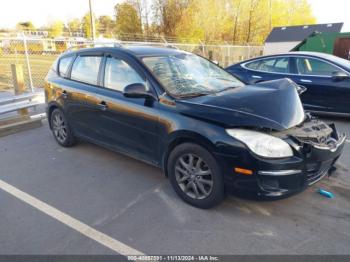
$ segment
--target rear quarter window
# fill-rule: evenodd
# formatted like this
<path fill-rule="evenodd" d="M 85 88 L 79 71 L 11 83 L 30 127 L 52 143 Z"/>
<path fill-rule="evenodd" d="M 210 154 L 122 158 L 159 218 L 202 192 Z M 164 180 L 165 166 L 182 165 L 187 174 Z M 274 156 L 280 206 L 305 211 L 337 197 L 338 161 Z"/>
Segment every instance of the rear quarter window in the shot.
<path fill-rule="evenodd" d="M 60 76 L 65 77 L 67 77 L 69 67 L 74 58 L 73 56 L 67 56 L 69 57 L 64 57 L 59 60 L 58 70 L 60 75 Z"/>
<path fill-rule="evenodd" d="M 57 72 L 58 62 L 59 62 L 59 58 L 55 59 L 55 60 L 51 66 L 51 68 L 49 68 L 53 71 Z"/>
<path fill-rule="evenodd" d="M 252 61 L 254 62 L 250 62 L 245 65 L 246 67 L 250 69 L 257 70 L 259 67 L 261 61 Z"/>

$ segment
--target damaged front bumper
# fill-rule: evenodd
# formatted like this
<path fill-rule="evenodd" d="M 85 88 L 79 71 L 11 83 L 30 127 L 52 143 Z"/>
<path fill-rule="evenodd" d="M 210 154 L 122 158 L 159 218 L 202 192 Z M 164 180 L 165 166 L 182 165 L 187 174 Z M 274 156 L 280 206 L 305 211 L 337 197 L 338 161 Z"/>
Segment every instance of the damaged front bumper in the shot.
<path fill-rule="evenodd" d="M 309 147 L 302 157 L 295 157 L 286 163 L 281 164 L 263 161 L 260 163 L 261 169 L 257 173 L 258 194 L 267 197 L 275 197 L 292 194 L 298 192 L 319 181 L 324 177 L 329 174 L 333 166 L 339 157 L 343 149 L 346 137 L 342 136 L 332 148 L 320 147 L 313 145 Z M 277 165 L 279 169 L 275 169 Z"/>
<path fill-rule="evenodd" d="M 326 125 L 319 121 L 315 121 L 315 123 L 307 124 L 296 128 L 287 132 L 275 134 L 284 138 L 291 146 L 294 152 L 294 156 L 288 158 L 274 159 L 268 159 L 259 157 L 248 152 L 237 154 L 244 157 L 232 157 L 232 154 L 222 154 L 216 155 L 220 160 L 225 171 L 225 181 L 228 191 L 236 192 L 253 193 L 263 197 L 276 198 L 294 194 L 319 181 L 331 172 L 334 164 L 340 156 L 344 146 L 346 138 L 346 135 L 339 135 L 334 125 Z M 246 176 L 232 172 L 232 166 L 238 166 L 249 167 L 254 170 L 252 175 Z M 307 130 L 309 128 L 314 129 L 311 135 L 305 135 L 301 129 Z M 323 124 L 326 128 L 321 128 Z"/>

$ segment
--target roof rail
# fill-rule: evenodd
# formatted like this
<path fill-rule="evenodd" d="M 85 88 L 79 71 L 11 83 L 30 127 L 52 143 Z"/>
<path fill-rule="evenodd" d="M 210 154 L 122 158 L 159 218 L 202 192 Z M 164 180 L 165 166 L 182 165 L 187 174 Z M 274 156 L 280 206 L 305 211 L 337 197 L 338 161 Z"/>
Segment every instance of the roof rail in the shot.
<path fill-rule="evenodd" d="M 103 47 L 123 47 L 123 45 L 121 43 L 117 42 L 98 42 L 94 41 L 96 42 L 86 42 L 81 44 L 75 45 L 73 45 L 68 48 L 67 48 L 65 52 L 69 52 L 83 48 Z"/>

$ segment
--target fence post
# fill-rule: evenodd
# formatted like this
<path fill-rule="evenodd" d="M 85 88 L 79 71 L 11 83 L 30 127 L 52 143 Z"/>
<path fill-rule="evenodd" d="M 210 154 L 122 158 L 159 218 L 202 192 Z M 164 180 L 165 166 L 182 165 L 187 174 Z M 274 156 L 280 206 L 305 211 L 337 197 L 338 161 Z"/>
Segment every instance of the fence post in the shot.
<path fill-rule="evenodd" d="M 205 50 L 205 46 L 203 42 L 200 40 L 199 40 L 201 47 L 202 51 L 202 55 L 205 57 L 207 57 L 206 54 Z"/>
<path fill-rule="evenodd" d="M 14 90 L 16 96 L 17 95 L 23 94 L 26 88 L 24 81 L 23 66 L 19 64 L 11 64 L 12 77 L 14 86 Z M 23 116 L 27 116 L 28 114 L 28 109 L 21 109 L 17 111 L 19 112 L 18 113 Z"/>
<path fill-rule="evenodd" d="M 231 46 L 227 45 L 228 60 L 228 65 L 231 65 L 233 58 L 232 60 L 231 53 Z"/>
<path fill-rule="evenodd" d="M 251 53 L 251 49 L 250 51 L 251 45 L 250 47 L 249 43 L 247 43 L 248 49 L 248 59 L 250 59 Z"/>
<path fill-rule="evenodd" d="M 34 93 L 34 89 L 33 84 L 31 70 L 29 58 L 27 43 L 26 37 L 24 33 L 22 33 L 23 39 L 24 48 L 26 61 L 28 73 L 29 81 L 30 88 L 32 93 Z"/>

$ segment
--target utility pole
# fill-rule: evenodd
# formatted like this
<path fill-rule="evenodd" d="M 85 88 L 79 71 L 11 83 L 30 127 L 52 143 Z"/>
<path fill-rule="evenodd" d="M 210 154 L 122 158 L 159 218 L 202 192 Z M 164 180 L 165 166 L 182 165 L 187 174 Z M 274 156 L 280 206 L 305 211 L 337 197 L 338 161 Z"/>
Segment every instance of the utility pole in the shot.
<path fill-rule="evenodd" d="M 95 23 L 93 15 L 92 8 L 91 0 L 89 0 L 89 4 L 90 16 L 90 20 L 91 36 L 93 43 L 95 39 Z"/>
<path fill-rule="evenodd" d="M 269 20 L 270 28 L 270 32 L 272 29 L 272 0 L 269 0 L 269 10 L 270 20 L 269 18 L 270 22 Z"/>

